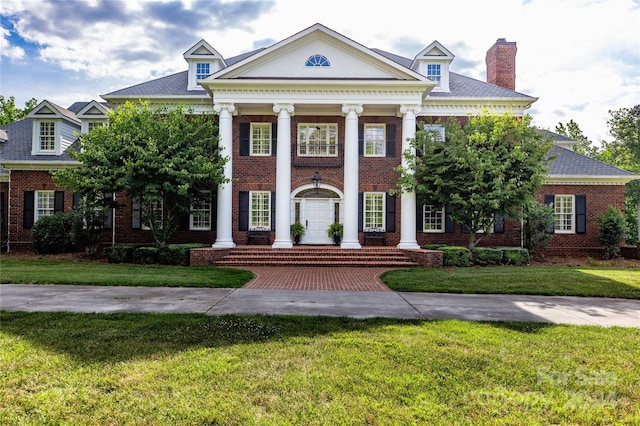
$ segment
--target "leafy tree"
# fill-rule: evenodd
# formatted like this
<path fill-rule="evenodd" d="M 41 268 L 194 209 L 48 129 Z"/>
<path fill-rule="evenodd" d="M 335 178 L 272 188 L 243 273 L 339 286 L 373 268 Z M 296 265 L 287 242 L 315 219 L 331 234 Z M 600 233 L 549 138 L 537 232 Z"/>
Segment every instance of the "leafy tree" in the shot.
<path fill-rule="evenodd" d="M 603 244 L 606 258 L 611 259 L 619 256 L 620 250 L 620 242 L 625 238 L 626 228 L 625 218 L 622 212 L 610 205 L 608 206 L 605 214 L 596 217 L 596 221 L 599 231 L 598 239 Z"/>
<path fill-rule="evenodd" d="M 438 140 L 434 132 L 421 127 L 410 144 L 421 154 L 417 155 L 410 151 L 404 153 L 407 167 L 399 167 L 399 187 L 405 191 L 415 190 L 420 203 L 451 207 L 453 211 L 452 216 L 456 222 L 467 225 L 469 229 L 469 248 L 473 249 L 484 235 L 482 231 L 492 229 L 496 216 L 519 217 L 521 213 L 521 206 L 528 204 L 534 197 L 536 191 L 542 184 L 547 171 L 547 156 L 553 141 L 547 140 L 532 126 L 530 115 L 519 119 L 509 114 L 497 115 L 484 112 L 477 116 L 471 117 L 464 128 L 452 117 L 445 126 L 446 142 Z"/>
<path fill-rule="evenodd" d="M 54 177 L 61 186 L 79 193 L 90 199 L 101 199 L 100 195 L 106 193 L 125 193 L 128 198 L 141 201 L 141 222 L 151 229 L 156 246 L 163 247 L 175 231 L 178 216 L 182 213 L 188 213 L 191 206 L 210 200 L 210 196 L 202 191 L 228 181 L 223 174 L 223 166 L 229 159 L 220 155 L 217 145 L 217 127 L 209 115 L 195 114 L 181 106 L 171 109 L 165 107 L 153 108 L 146 102 L 136 104 L 128 102 L 109 112 L 109 125 L 95 128 L 90 132 L 80 136 L 79 150 L 70 152 L 71 157 L 81 163 L 79 167 L 65 169 L 54 173 Z"/>
<path fill-rule="evenodd" d="M 531 254 L 536 254 L 538 250 L 546 247 L 552 235 L 547 231 L 554 228 L 554 211 L 551 206 L 538 203 L 536 200 L 532 200 L 531 202 L 523 206 L 524 224 L 523 222 L 524 247 L 528 249 Z"/>
<path fill-rule="evenodd" d="M 35 98 L 31 98 L 29 101 L 25 102 L 25 107 L 22 109 L 17 107 L 15 103 L 15 97 L 11 96 L 7 99 L 2 95 L 0 95 L 0 125 L 8 124 L 25 118 L 31 110 L 32 110 L 37 106 L 38 102 Z"/>
<path fill-rule="evenodd" d="M 573 148 L 575 152 L 595 158 L 597 158 L 599 153 L 598 147 L 594 146 L 590 140 L 585 136 L 577 123 L 571 119 L 566 125 L 560 122 L 556 126 L 555 131 L 559 134 L 569 138 L 578 142 Z"/>
<path fill-rule="evenodd" d="M 72 225 L 71 236 L 76 247 L 84 247 L 88 255 L 94 256 L 97 252 L 101 235 L 105 228 L 105 220 L 109 214 L 111 207 L 102 197 L 98 199 L 86 198 L 81 199 L 78 206 L 74 208 L 72 214 L 74 218 Z"/>

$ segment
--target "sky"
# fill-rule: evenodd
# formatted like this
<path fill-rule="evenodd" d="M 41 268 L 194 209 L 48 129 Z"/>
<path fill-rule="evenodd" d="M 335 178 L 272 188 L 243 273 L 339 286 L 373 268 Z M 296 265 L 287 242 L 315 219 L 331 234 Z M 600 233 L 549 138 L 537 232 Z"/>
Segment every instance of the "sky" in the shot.
<path fill-rule="evenodd" d="M 271 45 L 318 22 L 369 48 L 377 48 L 412 59 L 435 39 L 455 55 L 450 71 L 480 80 L 486 81 L 485 53 L 499 37 L 517 43 L 516 70 L 516 91 L 539 98 L 528 111 L 536 126 L 553 131 L 558 123 L 576 122 L 593 144 L 612 140 L 607 124 L 611 111 L 640 104 L 640 0 L 396 0 L 385 2 L 366 0 L 268 0 L 260 1 L 186 0 L 71 0 L 1 0 L 0 5 L 0 95 L 14 97 L 19 108 L 29 99 L 48 100 L 67 108 L 75 101 L 101 100 L 99 95 L 188 69 L 182 54 L 202 38 L 226 58 Z"/>

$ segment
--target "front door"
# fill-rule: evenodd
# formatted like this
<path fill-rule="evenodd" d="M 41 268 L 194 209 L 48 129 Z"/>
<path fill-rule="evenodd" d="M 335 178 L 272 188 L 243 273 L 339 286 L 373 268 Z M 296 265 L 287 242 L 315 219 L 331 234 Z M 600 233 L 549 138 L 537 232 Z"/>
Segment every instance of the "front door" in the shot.
<path fill-rule="evenodd" d="M 306 226 L 306 231 L 301 240 L 301 244 L 331 244 L 332 240 L 327 235 L 327 229 L 333 221 L 333 216 L 331 199 L 317 199 L 307 198 L 301 207 L 301 214 L 302 224 Z"/>

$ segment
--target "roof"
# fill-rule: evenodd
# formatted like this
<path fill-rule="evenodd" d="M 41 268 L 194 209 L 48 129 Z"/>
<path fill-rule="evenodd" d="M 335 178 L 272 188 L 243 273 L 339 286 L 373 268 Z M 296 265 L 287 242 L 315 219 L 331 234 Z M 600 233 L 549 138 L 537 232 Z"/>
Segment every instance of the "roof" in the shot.
<path fill-rule="evenodd" d="M 551 161 L 548 175 L 551 177 L 590 177 L 629 178 L 630 181 L 639 178 L 635 174 L 618 168 L 609 164 L 594 159 L 559 146 L 554 146 L 550 152 L 548 157 L 556 157 Z"/>
<path fill-rule="evenodd" d="M 26 161 L 41 161 L 45 162 L 58 161 L 73 161 L 65 151 L 62 155 L 31 155 L 32 145 L 32 138 L 33 130 L 32 119 L 27 119 L 22 120 L 11 123 L 0 127 L 0 129 L 6 131 L 9 141 L 0 144 L 0 158 L 3 162 Z"/>

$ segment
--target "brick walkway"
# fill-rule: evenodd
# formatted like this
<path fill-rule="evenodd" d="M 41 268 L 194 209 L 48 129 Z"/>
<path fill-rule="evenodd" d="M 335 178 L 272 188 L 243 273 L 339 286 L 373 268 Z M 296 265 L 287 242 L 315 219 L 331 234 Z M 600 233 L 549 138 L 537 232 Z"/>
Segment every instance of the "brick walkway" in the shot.
<path fill-rule="evenodd" d="M 245 285 L 244 288 L 257 289 L 302 290 L 366 291 L 391 291 L 379 278 L 381 274 L 392 269 L 388 268 L 368 267 L 301 267 L 244 267 L 254 272 L 255 278 Z"/>

